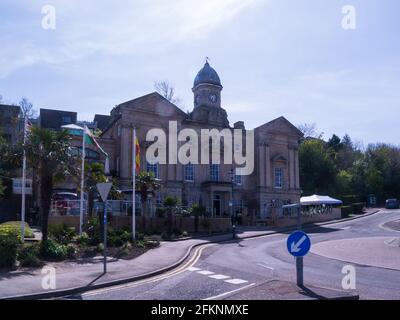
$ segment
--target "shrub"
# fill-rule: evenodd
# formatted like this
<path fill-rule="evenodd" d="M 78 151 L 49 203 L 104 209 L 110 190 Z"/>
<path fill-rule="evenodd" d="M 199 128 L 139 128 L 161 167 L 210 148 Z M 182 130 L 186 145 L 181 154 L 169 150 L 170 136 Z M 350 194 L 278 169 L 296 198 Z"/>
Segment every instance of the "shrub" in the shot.
<path fill-rule="evenodd" d="M 23 267 L 33 267 L 33 268 L 37 267 L 41 267 L 43 264 L 43 263 L 37 256 L 31 255 L 29 255 L 20 261 L 20 265 Z"/>
<path fill-rule="evenodd" d="M 22 245 L 18 251 L 18 259 L 20 262 L 21 266 L 26 267 L 39 267 L 43 265 L 42 261 L 39 259 L 40 251 L 40 245 L 37 243 L 34 244 Z"/>
<path fill-rule="evenodd" d="M 41 255 L 44 257 L 60 261 L 65 259 L 67 256 L 67 246 L 58 243 L 51 239 L 49 239 L 46 241 L 41 243 Z"/>
<path fill-rule="evenodd" d="M 21 222 L 19 221 L 11 221 L 0 224 L 0 234 L 17 234 L 19 237 L 21 234 Z M 26 238 L 34 238 L 34 236 L 33 232 L 30 227 L 26 222 L 25 225 L 24 234 Z"/>
<path fill-rule="evenodd" d="M 69 259 L 73 259 L 77 257 L 78 252 L 77 248 L 72 244 L 68 244 L 66 247 L 66 255 Z"/>
<path fill-rule="evenodd" d="M 86 232 L 81 232 L 83 233 L 75 238 L 77 244 L 81 245 L 86 246 L 89 244 L 90 240 L 89 236 L 88 235 Z"/>
<path fill-rule="evenodd" d="M 346 218 L 347 217 L 351 214 L 353 213 L 353 208 L 350 206 L 342 206 L 341 209 L 341 214 L 342 218 Z"/>
<path fill-rule="evenodd" d="M 7 268 L 11 268 L 15 265 L 17 258 L 17 253 L 18 247 L 21 243 L 18 236 L 15 232 L 10 232 L 12 233 L 4 234 L 0 234 L 0 268 L 6 267 Z"/>
<path fill-rule="evenodd" d="M 188 237 L 188 232 L 187 231 L 183 231 L 181 235 L 183 237 Z"/>
<path fill-rule="evenodd" d="M 102 241 L 101 236 L 101 229 L 100 231 L 101 226 L 98 217 L 90 218 L 87 224 L 85 224 L 84 229 L 87 234 L 89 238 L 89 244 L 93 245 L 97 245 L 98 244 Z"/>
<path fill-rule="evenodd" d="M 99 243 L 96 248 L 96 251 L 100 253 L 102 253 L 104 250 L 104 244 L 103 243 Z"/>
<path fill-rule="evenodd" d="M 135 242 L 135 246 L 138 248 L 145 248 L 145 246 L 146 246 L 144 241 L 140 240 Z"/>
<path fill-rule="evenodd" d="M 164 231 L 161 235 L 161 239 L 164 240 L 168 240 L 169 238 L 168 234 L 165 232 Z"/>
<path fill-rule="evenodd" d="M 143 240 L 144 238 L 144 234 L 139 232 L 136 232 L 136 234 L 135 239 L 138 240 Z"/>
<path fill-rule="evenodd" d="M 351 205 L 352 209 L 354 214 L 362 214 L 365 206 L 365 203 L 354 203 L 352 204 Z"/>
<path fill-rule="evenodd" d="M 76 235 L 75 230 L 64 223 L 60 224 L 52 225 L 49 226 L 49 237 L 53 239 L 59 243 L 59 244 L 63 244 L 65 245 L 71 242 L 72 240 Z"/>

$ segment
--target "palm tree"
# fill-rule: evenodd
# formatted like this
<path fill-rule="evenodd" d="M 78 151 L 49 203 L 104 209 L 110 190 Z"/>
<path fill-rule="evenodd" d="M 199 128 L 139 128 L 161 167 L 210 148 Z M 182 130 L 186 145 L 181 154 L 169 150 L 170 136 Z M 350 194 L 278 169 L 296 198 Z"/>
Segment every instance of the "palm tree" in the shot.
<path fill-rule="evenodd" d="M 38 178 L 40 187 L 41 213 L 42 240 L 47 242 L 48 236 L 48 219 L 51 202 L 53 186 L 54 182 L 64 179 L 69 176 L 77 177 L 79 173 L 78 157 L 73 152 L 71 145 L 71 138 L 66 131 L 56 132 L 47 129 L 36 127 L 32 127 L 25 143 L 23 147 L 26 153 L 28 165 L 33 168 L 38 172 Z"/>
<path fill-rule="evenodd" d="M 159 180 L 155 178 L 153 173 L 151 172 L 140 172 L 138 176 L 136 178 L 136 190 L 138 190 L 140 194 L 141 202 L 141 212 L 143 217 L 147 216 L 148 215 L 147 204 L 148 197 L 150 194 L 154 195 L 156 190 L 160 188 L 160 183 L 158 182 Z"/>

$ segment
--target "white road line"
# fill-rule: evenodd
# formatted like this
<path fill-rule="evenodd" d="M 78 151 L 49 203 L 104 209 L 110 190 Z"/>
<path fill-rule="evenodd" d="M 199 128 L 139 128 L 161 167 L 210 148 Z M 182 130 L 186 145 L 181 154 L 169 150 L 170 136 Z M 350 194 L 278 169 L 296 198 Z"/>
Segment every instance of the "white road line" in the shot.
<path fill-rule="evenodd" d="M 248 281 L 240 279 L 231 279 L 229 280 L 224 280 L 225 282 L 237 285 L 237 284 L 241 284 L 249 282 Z"/>
<path fill-rule="evenodd" d="M 204 275 L 211 275 L 215 273 L 210 271 L 205 270 L 203 271 L 198 271 L 197 273 Z"/>
<path fill-rule="evenodd" d="M 192 272 L 202 270 L 199 268 L 193 267 L 189 267 L 187 270 Z"/>
<path fill-rule="evenodd" d="M 262 263 L 260 263 L 256 264 L 270 270 L 274 270 L 274 268 L 268 266 Z"/>
<path fill-rule="evenodd" d="M 212 275 L 208 277 L 219 280 L 222 280 L 228 279 L 231 277 L 219 274 L 216 275 Z"/>
<path fill-rule="evenodd" d="M 248 288 L 255 285 L 255 283 L 251 283 L 251 284 L 245 286 L 228 292 L 226 292 L 222 294 L 215 296 L 204 299 L 202 300 L 211 300 L 220 299 L 225 296 Z"/>

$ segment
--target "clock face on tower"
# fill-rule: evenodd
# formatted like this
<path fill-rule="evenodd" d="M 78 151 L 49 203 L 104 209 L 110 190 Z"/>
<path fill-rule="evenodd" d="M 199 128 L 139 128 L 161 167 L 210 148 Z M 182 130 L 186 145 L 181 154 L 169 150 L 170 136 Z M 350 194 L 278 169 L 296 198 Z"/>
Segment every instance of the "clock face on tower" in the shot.
<path fill-rule="evenodd" d="M 210 94 L 209 96 L 209 100 L 213 103 L 215 103 L 217 100 L 217 95 L 215 94 Z"/>

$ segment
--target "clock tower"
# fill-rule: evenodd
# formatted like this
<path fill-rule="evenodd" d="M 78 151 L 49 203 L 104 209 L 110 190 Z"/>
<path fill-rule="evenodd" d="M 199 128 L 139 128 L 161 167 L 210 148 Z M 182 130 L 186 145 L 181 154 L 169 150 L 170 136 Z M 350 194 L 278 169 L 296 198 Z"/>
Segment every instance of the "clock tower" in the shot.
<path fill-rule="evenodd" d="M 206 61 L 205 65 L 198 73 L 194 81 L 194 84 L 192 89 L 194 96 L 194 108 L 190 115 L 190 120 L 209 126 L 214 126 L 222 128 L 226 128 L 229 127 L 229 123 L 226 111 L 221 106 L 221 92 L 223 88 L 219 77 L 216 71 L 209 65 L 208 61 Z"/>
<path fill-rule="evenodd" d="M 220 79 L 216 71 L 209 65 L 207 60 L 204 66 L 198 73 L 194 81 L 194 85 L 192 90 L 194 94 L 194 107 L 196 108 L 202 106 L 221 107 L 221 95 L 222 87 Z"/>

